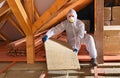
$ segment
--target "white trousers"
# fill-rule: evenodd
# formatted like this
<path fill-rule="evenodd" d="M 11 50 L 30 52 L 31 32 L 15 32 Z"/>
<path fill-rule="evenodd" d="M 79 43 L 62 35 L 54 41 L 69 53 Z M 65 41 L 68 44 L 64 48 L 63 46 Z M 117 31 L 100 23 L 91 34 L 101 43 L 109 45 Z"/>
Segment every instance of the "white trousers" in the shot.
<path fill-rule="evenodd" d="M 96 58 L 97 56 L 97 50 L 96 49 L 94 40 L 92 36 L 88 34 L 85 34 L 84 39 L 83 37 L 80 41 L 80 48 L 82 43 L 83 44 L 86 46 L 87 51 L 88 51 L 91 58 Z"/>

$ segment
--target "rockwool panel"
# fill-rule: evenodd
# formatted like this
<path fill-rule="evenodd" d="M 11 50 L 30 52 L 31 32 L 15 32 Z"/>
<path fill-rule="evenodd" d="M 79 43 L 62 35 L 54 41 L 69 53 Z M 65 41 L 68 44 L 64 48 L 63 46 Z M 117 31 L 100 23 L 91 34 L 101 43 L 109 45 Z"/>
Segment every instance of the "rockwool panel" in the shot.
<path fill-rule="evenodd" d="M 80 66 L 78 58 L 76 54 L 74 53 L 73 52 L 71 48 L 72 47 L 68 47 L 70 46 L 66 43 L 65 42 L 54 39 L 48 39 L 45 43 L 46 58 L 47 62 L 47 66 L 48 70 L 79 70 L 80 68 Z"/>

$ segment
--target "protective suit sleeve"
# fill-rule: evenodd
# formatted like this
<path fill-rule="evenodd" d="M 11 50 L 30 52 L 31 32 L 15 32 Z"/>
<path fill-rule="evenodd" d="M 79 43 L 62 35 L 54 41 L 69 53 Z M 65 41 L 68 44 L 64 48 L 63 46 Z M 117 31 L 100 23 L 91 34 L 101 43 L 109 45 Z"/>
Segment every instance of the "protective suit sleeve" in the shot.
<path fill-rule="evenodd" d="M 78 33 L 77 32 L 77 37 L 82 38 L 84 37 L 85 31 L 85 27 L 84 23 L 80 23 L 82 24 L 79 24 L 79 28 L 80 26 Z"/>
<path fill-rule="evenodd" d="M 64 31 L 65 29 L 64 22 L 59 23 L 61 24 L 56 25 L 56 26 L 51 28 L 46 34 L 48 37 L 48 38 L 52 37 L 52 36 L 60 33 Z"/>

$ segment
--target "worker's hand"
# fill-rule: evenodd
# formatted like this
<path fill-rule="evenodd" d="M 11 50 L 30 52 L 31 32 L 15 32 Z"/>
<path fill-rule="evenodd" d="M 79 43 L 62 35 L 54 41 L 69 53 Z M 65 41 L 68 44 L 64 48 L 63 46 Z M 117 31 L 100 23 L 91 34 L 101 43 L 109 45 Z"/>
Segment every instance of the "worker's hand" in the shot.
<path fill-rule="evenodd" d="M 78 49 L 74 48 L 76 49 L 73 49 L 73 52 L 77 54 L 78 54 Z"/>
<path fill-rule="evenodd" d="M 75 48 L 73 51 L 74 52 L 78 52 L 78 49 Z"/>
<path fill-rule="evenodd" d="M 46 34 L 42 39 L 43 43 L 47 41 L 46 40 L 48 39 L 48 36 Z"/>
<path fill-rule="evenodd" d="M 72 51 L 74 52 L 78 52 L 78 50 L 76 48 Z"/>

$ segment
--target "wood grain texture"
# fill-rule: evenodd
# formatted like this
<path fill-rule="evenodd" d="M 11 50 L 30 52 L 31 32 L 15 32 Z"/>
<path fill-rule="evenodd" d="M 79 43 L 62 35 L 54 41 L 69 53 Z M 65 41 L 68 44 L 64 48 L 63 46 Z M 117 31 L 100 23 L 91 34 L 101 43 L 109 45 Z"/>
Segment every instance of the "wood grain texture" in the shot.
<path fill-rule="evenodd" d="M 120 26 L 107 26 L 105 27 L 104 25 L 104 39 L 103 37 L 104 44 L 103 49 L 104 47 L 104 55 L 116 55 L 120 54 Z"/>
<path fill-rule="evenodd" d="M 95 0 L 95 5 L 94 3 L 95 12 L 94 10 L 95 14 L 94 12 L 95 16 L 94 18 L 95 20 L 95 25 L 94 23 L 95 27 L 95 36 L 94 34 L 95 38 L 96 46 L 98 53 L 98 61 L 99 63 L 103 63 L 104 62 L 103 59 L 103 29 L 104 21 L 103 23 L 104 19 L 104 0 Z"/>

